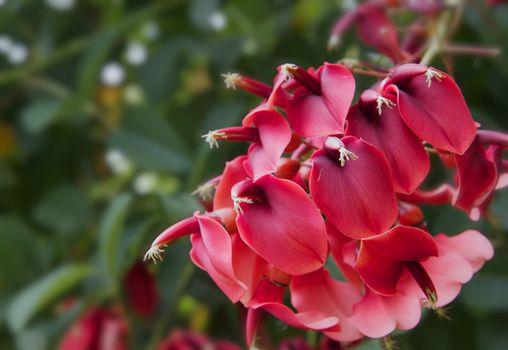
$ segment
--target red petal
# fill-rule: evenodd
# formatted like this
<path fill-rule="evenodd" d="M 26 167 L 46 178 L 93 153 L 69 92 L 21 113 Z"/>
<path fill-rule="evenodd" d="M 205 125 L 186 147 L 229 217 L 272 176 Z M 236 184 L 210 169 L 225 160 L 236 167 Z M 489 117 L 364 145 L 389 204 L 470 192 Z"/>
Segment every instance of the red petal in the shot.
<path fill-rule="evenodd" d="M 486 151 L 476 139 L 469 149 L 462 155 L 456 155 L 455 159 L 458 169 L 456 178 L 457 190 L 453 201 L 453 205 L 463 210 L 470 215 L 474 208 L 481 207 L 485 201 L 489 200 L 491 194 L 495 188 L 497 180 L 497 168 L 494 160 L 488 157 Z"/>
<path fill-rule="evenodd" d="M 363 104 L 353 106 L 348 115 L 348 123 L 347 134 L 361 138 L 374 146 L 383 153 L 389 164 L 394 184 L 394 188 L 396 192 L 407 193 L 413 192 L 422 182 L 425 178 L 430 168 L 430 163 L 429 158 L 421 142 L 407 126 L 403 122 L 397 109 L 392 107 L 382 106 L 382 115 L 379 115 L 375 105 L 375 100 L 373 103 Z"/>
<path fill-rule="evenodd" d="M 433 69 L 429 70 L 439 73 L 439 78 L 434 77 L 429 81 L 425 74 L 429 69 L 419 65 L 405 65 L 396 69 L 392 75 L 391 82 L 396 85 L 389 85 L 385 91 L 397 94 L 397 103 L 402 118 L 412 131 L 422 139 L 439 149 L 460 154 L 464 153 L 473 141 L 476 134 L 476 127 L 460 89 L 451 77 L 444 73 Z M 411 71 L 419 72 L 425 68 L 425 72 L 411 76 Z"/>
<path fill-rule="evenodd" d="M 243 242 L 238 234 L 231 235 L 232 241 L 232 247 L 233 267 L 234 273 L 238 280 L 242 282 L 247 288 L 247 290 L 240 301 L 245 305 L 248 305 L 252 296 L 261 280 L 266 272 L 267 267 L 267 263 L 253 251 Z"/>
<path fill-rule="evenodd" d="M 403 271 L 403 261 L 420 261 L 432 256 L 438 256 L 438 251 L 437 246 L 431 235 L 418 228 L 406 226 L 397 226 L 383 234 L 362 240 L 355 269 L 363 280 L 370 288 L 383 295 L 393 295 L 396 291 L 397 285 Z"/>
<path fill-rule="evenodd" d="M 233 208 L 233 202 L 231 198 L 231 189 L 237 182 L 247 179 L 247 174 L 244 169 L 243 163 L 247 160 L 247 156 L 239 156 L 231 161 L 227 162 L 221 179 L 215 193 L 213 204 L 214 211 L 226 207 Z"/>
<path fill-rule="evenodd" d="M 353 97 L 355 84 L 353 76 L 345 67 L 338 65 L 325 63 L 318 71 L 321 83 L 321 96 L 310 93 L 305 88 L 301 88 L 296 91 L 292 100 L 288 102 L 286 110 L 289 121 L 294 130 L 301 135 L 307 137 L 322 136 L 343 133 L 346 115 Z"/>
<path fill-rule="evenodd" d="M 356 250 L 356 241 L 340 233 L 330 221 L 326 221 L 326 225 L 330 249 L 333 259 L 346 279 L 350 282 L 359 287 L 363 286 L 363 283 L 353 267 L 355 263 L 357 254 Z"/>
<path fill-rule="evenodd" d="M 380 151 L 363 141 L 350 136 L 341 139 L 347 149 L 358 156 L 358 160 L 348 160 L 343 168 L 339 163 L 338 155 L 333 160 L 325 150 L 317 150 L 312 157 L 313 164 L 310 176 L 310 191 L 315 202 L 331 222 L 343 233 L 350 237 L 357 239 L 371 236 L 385 231 L 394 223 L 398 211 L 389 168 L 386 160 Z"/>
<path fill-rule="evenodd" d="M 274 172 L 276 168 L 277 163 L 291 139 L 291 131 L 289 126 L 284 117 L 279 112 L 265 110 L 261 110 L 244 119 L 243 124 L 245 126 L 253 125 L 259 130 L 260 143 L 253 144 L 249 149 L 249 161 L 255 179 L 265 174 Z"/>
<path fill-rule="evenodd" d="M 375 48 L 395 62 L 400 62 L 405 57 L 399 45 L 397 31 L 391 20 L 387 17 L 383 8 L 376 4 L 366 3 L 358 7 L 359 15 L 357 22 L 358 33 L 364 43 Z"/>
<path fill-rule="evenodd" d="M 247 288 L 236 276 L 233 269 L 233 264 L 231 237 L 223 227 L 215 220 L 205 216 L 200 215 L 196 215 L 200 226 L 201 235 L 194 234 L 191 238 L 193 247 L 191 251 L 191 256 L 197 265 L 205 269 L 213 280 L 232 302 L 237 302 L 244 294 Z"/>
<path fill-rule="evenodd" d="M 327 252 L 326 232 L 323 218 L 315 205 L 300 186 L 288 180 L 280 179 L 270 175 L 264 175 L 252 183 L 251 189 L 257 192 L 251 204 L 242 204 L 243 214 L 237 215 L 237 224 L 240 235 L 247 244 L 262 257 L 279 269 L 289 274 L 296 275 L 307 273 L 320 268 L 326 260 Z M 247 193 L 237 193 L 236 196 L 245 196 Z"/>

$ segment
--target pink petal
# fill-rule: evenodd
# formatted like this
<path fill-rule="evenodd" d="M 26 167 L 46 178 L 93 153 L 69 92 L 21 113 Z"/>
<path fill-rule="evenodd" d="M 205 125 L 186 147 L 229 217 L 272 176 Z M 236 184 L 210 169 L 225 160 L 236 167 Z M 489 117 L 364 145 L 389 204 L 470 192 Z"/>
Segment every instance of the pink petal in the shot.
<path fill-rule="evenodd" d="M 240 212 L 236 220 L 241 239 L 258 254 L 279 269 L 289 274 L 294 275 L 304 274 L 318 269 L 326 262 L 327 252 L 327 244 L 325 224 L 320 212 L 301 187 L 291 181 L 277 178 L 271 175 L 264 175 L 255 181 L 246 185 L 244 189 L 234 196 L 252 198 L 252 203 L 242 203 Z"/>
<path fill-rule="evenodd" d="M 353 324 L 347 318 L 353 314 L 352 305 L 361 299 L 359 290 L 351 284 L 337 281 L 332 279 L 328 271 L 322 269 L 306 275 L 293 277 L 290 287 L 292 303 L 299 312 L 318 311 L 328 316 L 339 318 L 340 331 L 332 331 L 324 332 L 327 336 L 336 340 L 345 341 L 353 341 L 364 337 Z"/>
<path fill-rule="evenodd" d="M 435 236 L 435 239 L 440 249 L 444 251 L 453 251 L 457 253 L 470 263 L 474 273 L 476 272 L 482 267 L 484 263 L 492 258 L 494 254 L 494 250 L 492 245 L 486 237 L 476 230 L 468 230 L 452 237 L 442 234 Z"/>
<path fill-rule="evenodd" d="M 284 288 L 278 286 L 265 279 L 259 286 L 251 305 L 252 308 L 261 308 L 267 311 L 285 323 L 293 327 L 305 329 L 322 330 L 333 328 L 337 325 L 338 321 L 337 317 L 329 317 L 322 313 L 317 311 L 302 312 L 296 313 L 282 303 L 282 299 L 284 292 Z"/>
<path fill-rule="evenodd" d="M 196 215 L 200 226 L 201 235 L 192 235 L 191 240 L 193 245 L 191 256 L 198 266 L 203 267 L 218 286 L 233 302 L 237 302 L 244 294 L 247 288 L 236 276 L 233 269 L 233 265 L 231 237 L 221 224 L 216 221 L 208 217 L 200 215 Z"/>
<path fill-rule="evenodd" d="M 394 223 L 398 212 L 388 163 L 380 151 L 363 141 L 350 136 L 341 139 L 347 149 L 358 156 L 358 160 L 348 160 L 343 167 L 339 164 L 339 154 L 330 156 L 324 149 L 315 152 L 312 157 L 313 164 L 309 181 L 311 194 L 316 204 L 327 217 L 343 234 L 356 239 L 372 236 L 386 230 Z"/>

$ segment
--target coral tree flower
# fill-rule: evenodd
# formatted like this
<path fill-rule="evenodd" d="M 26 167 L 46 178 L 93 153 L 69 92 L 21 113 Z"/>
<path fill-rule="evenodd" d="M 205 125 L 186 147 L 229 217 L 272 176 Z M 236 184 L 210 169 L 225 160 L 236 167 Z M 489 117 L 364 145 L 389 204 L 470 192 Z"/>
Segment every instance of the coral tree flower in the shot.
<path fill-rule="evenodd" d="M 368 142 L 382 152 L 389 164 L 396 192 L 411 193 L 423 182 L 430 168 L 429 158 L 423 146 L 418 138 L 405 124 L 402 120 L 395 101 L 392 97 L 383 97 L 373 90 L 366 90 L 360 97 L 359 102 L 350 109 L 348 116 L 348 125 L 346 134 L 355 136 Z"/>
<path fill-rule="evenodd" d="M 59 350 L 77 350 L 100 349 L 123 350 L 127 350 L 127 325 L 124 319 L 118 315 L 116 311 L 112 309 L 92 308 L 86 312 L 75 322 L 64 336 L 58 347 Z"/>
<path fill-rule="evenodd" d="M 387 230 L 394 222 L 397 216 L 397 207 L 388 163 L 381 152 L 369 144 L 352 136 L 346 136 L 342 140 L 335 137 L 329 137 L 325 142 L 323 148 L 315 152 L 312 157 L 312 168 L 309 181 L 311 194 L 317 205 L 326 216 L 343 234 L 357 239 L 371 236 Z"/>
<path fill-rule="evenodd" d="M 345 121 L 348 110 L 354 94 L 355 84 L 354 79 L 350 71 L 341 65 L 326 63 L 319 68 L 315 74 L 308 72 L 302 68 L 291 64 L 284 65 L 288 75 L 294 78 L 301 85 L 295 91 L 290 101 L 287 102 L 286 111 L 289 122 L 295 131 L 299 134 L 306 137 L 324 136 L 332 134 L 338 134 L 344 132 Z"/>
<path fill-rule="evenodd" d="M 301 187 L 291 181 L 277 178 L 271 175 L 265 175 L 255 181 L 245 180 L 235 185 L 232 190 L 232 196 L 238 212 L 236 220 L 239 233 L 243 240 L 248 245 L 262 257 L 279 269 L 291 275 L 301 275 L 318 269 L 325 263 L 327 254 L 327 242 L 325 224 L 318 209 Z M 293 205 L 297 205 L 298 210 L 294 210 Z"/>
<path fill-rule="evenodd" d="M 421 139 L 441 150 L 462 154 L 467 150 L 473 141 L 476 134 L 476 127 L 465 101 L 459 88 L 452 78 L 445 73 L 419 64 L 405 64 L 395 68 L 388 79 L 382 83 L 384 97 L 394 96 L 401 117 L 411 130 Z"/>
<path fill-rule="evenodd" d="M 243 126 L 239 127 L 229 127 L 211 131 L 203 136 L 210 145 L 210 147 L 218 147 L 218 140 L 245 141 L 253 142 L 248 151 L 248 159 L 249 169 L 255 178 L 274 171 L 278 161 L 291 139 L 291 131 L 284 117 L 275 111 L 264 110 L 260 110 L 251 114 L 243 120 Z"/>
<path fill-rule="evenodd" d="M 431 235 L 424 231 L 415 227 L 403 226 L 397 226 L 392 229 L 382 234 L 367 238 L 362 240 L 357 260 L 354 267 L 364 282 L 372 289 L 382 295 L 392 295 L 396 293 L 398 283 L 400 280 L 404 271 L 407 270 L 415 279 L 427 296 L 432 297 L 431 294 L 436 294 L 435 287 L 425 271 L 421 266 L 420 262 L 432 256 L 438 256 L 438 251 L 437 246 Z"/>
<path fill-rule="evenodd" d="M 340 43 L 340 39 L 344 32 L 355 23 L 360 39 L 367 45 L 375 48 L 380 52 L 396 62 L 401 62 L 407 55 L 400 47 L 396 28 L 392 21 L 387 17 L 385 8 L 382 3 L 366 2 L 345 14 L 334 24 L 329 41 L 329 48 L 333 48 Z"/>

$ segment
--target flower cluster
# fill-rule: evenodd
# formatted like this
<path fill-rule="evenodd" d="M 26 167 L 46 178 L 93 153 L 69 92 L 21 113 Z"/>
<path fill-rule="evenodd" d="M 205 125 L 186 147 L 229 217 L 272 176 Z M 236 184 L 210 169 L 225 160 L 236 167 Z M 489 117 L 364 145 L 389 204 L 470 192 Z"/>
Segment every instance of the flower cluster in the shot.
<path fill-rule="evenodd" d="M 334 341 L 355 342 L 365 337 L 377 338 L 386 336 L 396 329 L 407 330 L 417 326 L 424 307 L 437 309 L 451 303 L 462 287 L 493 255 L 493 246 L 480 232 L 470 230 L 451 236 L 428 231 L 420 204 L 452 205 L 463 210 L 476 220 L 484 215 L 495 190 L 504 186 L 506 163 L 502 158 L 502 151 L 508 144 L 506 134 L 480 129 L 470 113 L 460 89 L 451 76 L 435 68 L 411 62 L 410 52 L 401 49 L 396 39 L 384 34 L 380 37 L 364 34 L 382 17 L 370 14 L 367 25 L 361 11 L 380 11 L 379 7 L 369 4 L 342 18 L 334 29 L 335 38 L 347 25 L 357 21 L 366 40 L 398 64 L 388 71 L 352 105 L 356 83 L 350 67 L 326 62 L 317 69 L 288 64 L 280 65 L 272 86 L 235 73 L 225 74 L 226 86 L 240 88 L 262 97 L 261 103 L 244 117 L 241 125 L 209 131 L 204 137 L 213 149 L 223 141 L 244 141 L 250 144 L 247 153 L 228 162 L 221 175 L 200 186 L 197 191 L 206 210 L 171 226 L 155 239 L 145 258 L 160 259 L 164 246 L 182 236 L 190 235 L 192 246 L 190 256 L 194 263 L 206 272 L 233 303 L 240 302 L 247 309 L 246 336 L 248 345 L 252 344 L 261 314 L 266 311 L 293 327 L 320 331 Z M 431 154 L 455 172 L 455 184 L 443 184 L 434 190 L 424 191 L 421 185 L 429 175 Z M 335 264 L 345 278 L 340 281 L 332 277 L 329 271 L 330 264 Z M 290 305 L 284 302 L 286 292 L 290 295 Z"/>

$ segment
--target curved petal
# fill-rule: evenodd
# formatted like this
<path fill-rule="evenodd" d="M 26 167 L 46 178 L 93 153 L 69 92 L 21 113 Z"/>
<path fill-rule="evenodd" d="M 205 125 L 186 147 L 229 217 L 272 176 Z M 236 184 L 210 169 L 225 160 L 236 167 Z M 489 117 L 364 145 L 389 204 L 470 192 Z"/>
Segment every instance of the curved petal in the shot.
<path fill-rule="evenodd" d="M 249 198 L 250 203 L 242 203 L 236 220 L 238 229 L 243 241 L 253 249 L 259 255 L 279 269 L 291 275 L 301 275 L 318 269 L 326 262 L 327 252 L 327 244 L 325 224 L 320 212 L 301 187 L 291 181 L 277 178 L 271 175 L 265 175 L 234 193 L 235 197 L 245 197 Z"/>
<path fill-rule="evenodd" d="M 354 94 L 355 83 L 352 75 L 348 69 L 339 65 L 325 63 L 318 71 L 321 89 L 321 95 L 314 95 L 304 88 L 296 89 L 292 100 L 288 102 L 286 110 L 289 121 L 294 130 L 301 135 L 307 137 L 322 136 L 343 133 L 345 120 L 348 110 Z"/>
<path fill-rule="evenodd" d="M 329 317 L 322 313 L 317 311 L 302 312 L 296 313 L 288 307 L 282 303 L 284 288 L 275 285 L 267 280 L 264 280 L 259 286 L 253 299 L 251 305 L 251 307 L 256 309 L 261 308 L 267 311 L 285 323 L 289 325 L 297 328 L 317 330 L 324 330 L 334 328 L 336 328 L 339 320 L 335 317 Z"/>
<path fill-rule="evenodd" d="M 488 158 L 485 150 L 476 138 L 470 148 L 462 155 L 456 155 L 455 159 L 457 166 L 457 174 L 456 179 L 457 189 L 453 201 L 453 205 L 461 209 L 470 215 L 474 208 L 481 207 L 483 203 L 489 200 L 491 194 L 494 190 L 497 182 L 497 168 L 494 160 Z"/>
<path fill-rule="evenodd" d="M 382 234 L 362 240 L 357 261 L 354 267 L 364 282 L 372 289 L 378 293 L 384 295 L 392 295 L 396 293 L 398 283 L 404 270 L 403 262 L 408 261 L 419 261 L 429 257 L 438 255 L 438 247 L 430 234 L 418 228 L 406 226 L 398 226 Z"/>
<path fill-rule="evenodd" d="M 237 302 L 244 294 L 248 288 L 237 278 L 233 269 L 233 262 L 231 237 L 223 227 L 216 221 L 206 216 L 196 215 L 200 226 L 200 235 L 195 234 L 191 236 L 191 240 L 193 247 L 191 251 L 191 256 L 198 266 L 207 271 L 210 276 L 219 287 L 228 297 L 233 302 Z"/>
<path fill-rule="evenodd" d="M 261 110 L 250 115 L 249 118 L 245 118 L 243 122 L 244 126 L 254 125 L 258 130 L 260 139 L 260 143 L 254 143 L 249 149 L 249 163 L 252 169 L 253 175 L 255 179 L 265 174 L 274 172 L 276 168 L 277 163 L 291 139 L 291 130 L 285 118 L 279 113 L 275 111 Z"/>
<path fill-rule="evenodd" d="M 213 203 L 214 211 L 226 207 L 233 208 L 233 202 L 231 198 L 231 188 L 238 182 L 244 180 L 248 177 L 247 173 L 245 172 L 243 164 L 247 160 L 247 156 L 239 156 L 226 163 L 221 179 L 217 187 L 214 198 Z"/>
<path fill-rule="evenodd" d="M 317 205 L 326 216 L 343 234 L 356 239 L 372 236 L 386 230 L 394 223 L 398 211 L 389 168 L 386 160 L 379 150 L 363 141 L 348 135 L 342 139 L 346 149 L 355 154 L 359 159 L 346 161 L 343 167 L 339 162 L 339 154 L 330 154 L 323 149 L 315 152 L 312 157 L 313 164 L 309 181 L 311 195 Z"/>
<path fill-rule="evenodd" d="M 400 117 L 398 110 L 394 107 L 384 107 L 381 114 L 378 113 L 375 100 L 367 104 L 356 105 L 351 108 L 348 115 L 348 125 L 346 134 L 355 136 L 368 142 L 382 152 L 389 164 L 394 184 L 394 188 L 396 192 L 405 193 L 411 193 L 423 182 L 430 168 L 430 160 L 420 140 L 416 136 L 405 124 Z"/>
<path fill-rule="evenodd" d="M 452 78 L 443 72 L 417 65 L 405 65 L 396 69 L 392 75 L 391 81 L 393 85 L 388 86 L 385 91 L 397 95 L 398 108 L 402 118 L 412 131 L 419 137 L 439 149 L 460 154 L 464 153 L 474 140 L 476 133 L 476 127 L 465 101 L 459 88 Z M 404 69 L 403 74 L 396 71 Z M 424 73 L 420 73 L 422 69 L 426 69 Z M 415 73 L 411 76 L 412 69 Z"/>
<path fill-rule="evenodd" d="M 434 237 L 441 251 L 453 251 L 462 256 L 465 260 L 469 262 L 474 272 L 476 272 L 482 267 L 484 263 L 492 258 L 494 254 L 494 250 L 492 245 L 486 237 L 476 230 L 468 230 L 451 237 L 444 234 L 440 234 Z"/>
<path fill-rule="evenodd" d="M 352 305 L 360 300 L 361 297 L 358 289 L 351 284 L 334 280 L 331 277 L 328 271 L 321 269 L 312 273 L 300 276 L 293 277 L 290 287 L 292 303 L 298 311 L 303 312 L 313 311 L 318 311 L 328 316 L 338 317 L 341 330 L 337 331 L 329 331 L 325 333 L 328 337 L 336 340 L 345 341 L 354 341 L 362 338 L 363 336 L 353 324 L 347 318 L 353 314 Z"/>

